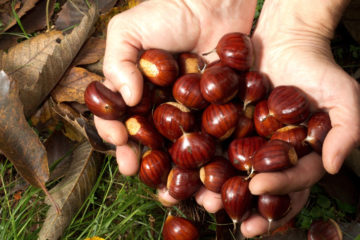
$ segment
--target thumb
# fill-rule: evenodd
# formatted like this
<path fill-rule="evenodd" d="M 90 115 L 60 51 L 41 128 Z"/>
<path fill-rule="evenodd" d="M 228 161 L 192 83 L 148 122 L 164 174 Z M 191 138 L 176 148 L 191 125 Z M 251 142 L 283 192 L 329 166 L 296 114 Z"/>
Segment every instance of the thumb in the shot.
<path fill-rule="evenodd" d="M 141 45 L 137 37 L 135 37 L 135 32 L 125 31 L 116 21 L 116 16 L 109 24 L 106 45 L 106 49 L 104 59 L 103 71 L 106 79 L 112 82 L 113 86 L 120 92 L 127 105 L 132 106 L 136 105 L 140 100 L 142 96 L 143 82 L 143 78 L 141 73 L 137 67 L 137 59 Z"/>

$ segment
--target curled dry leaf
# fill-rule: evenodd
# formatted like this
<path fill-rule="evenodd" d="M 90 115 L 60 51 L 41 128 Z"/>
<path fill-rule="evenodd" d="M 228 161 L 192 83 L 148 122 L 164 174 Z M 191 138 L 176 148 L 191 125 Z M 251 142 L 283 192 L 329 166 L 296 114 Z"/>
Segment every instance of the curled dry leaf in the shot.
<path fill-rule="evenodd" d="M 92 37 L 88 39 L 84 45 L 80 50 L 73 63 L 73 66 L 84 65 L 92 64 L 97 62 L 102 58 L 103 58 L 105 51 L 106 40 L 101 38 L 96 37 Z"/>
<path fill-rule="evenodd" d="M 41 34 L 35 37 L 20 43 L 14 47 L 9 49 L 8 53 L 1 54 L 0 66 L 7 72 L 10 77 L 16 80 L 21 88 L 19 89 L 21 102 L 23 102 L 25 115 L 26 117 L 31 116 L 48 95 L 58 82 L 74 58 L 88 36 L 96 19 L 97 13 L 96 6 L 92 5 L 88 10 L 77 27 L 75 27 L 71 33 L 65 36 L 59 31 L 53 31 Z"/>
<path fill-rule="evenodd" d="M 54 100 L 59 103 L 64 102 L 77 102 L 83 104 L 85 103 L 84 98 L 84 93 L 86 88 L 90 82 L 95 81 L 103 81 L 103 77 L 88 71 L 86 69 L 78 67 L 73 67 L 65 74 L 56 87 L 52 92 L 51 95 Z"/>
<path fill-rule="evenodd" d="M 3 153 L 14 165 L 18 173 L 31 184 L 41 188 L 45 188 L 45 183 L 49 177 L 49 171 L 45 147 L 43 145 L 36 134 L 29 125 L 26 120 L 23 113 L 23 107 L 18 95 L 17 83 L 9 78 L 4 71 L 0 71 L 0 148 Z"/>
<path fill-rule="evenodd" d="M 39 240 L 54 240 L 59 239 L 65 229 L 70 223 L 72 219 L 80 208 L 90 193 L 92 188 L 96 181 L 98 175 L 98 171 L 101 161 L 101 155 L 94 152 L 90 144 L 86 141 L 77 147 L 72 154 L 72 158 L 70 168 L 66 175 L 50 192 L 61 209 L 62 214 L 57 214 L 56 210 L 53 206 L 48 210 L 46 218 L 39 234 Z"/>
<path fill-rule="evenodd" d="M 78 25 L 85 15 L 88 10 L 88 8 L 87 1 L 81 0 L 74 0 L 70 1 L 66 1 L 66 2 L 62 7 L 55 22 L 55 27 L 57 30 L 61 30 L 70 29 L 66 32 L 70 32 L 74 26 Z"/>

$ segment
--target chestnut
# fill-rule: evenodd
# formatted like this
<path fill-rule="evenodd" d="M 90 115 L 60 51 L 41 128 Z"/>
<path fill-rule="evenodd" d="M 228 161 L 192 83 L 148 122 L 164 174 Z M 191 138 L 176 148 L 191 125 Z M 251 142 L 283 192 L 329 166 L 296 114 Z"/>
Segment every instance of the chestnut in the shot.
<path fill-rule="evenodd" d="M 172 141 L 174 141 L 182 135 L 183 131 L 190 131 L 194 127 L 195 123 L 195 119 L 193 115 L 188 108 L 183 105 L 176 102 L 168 102 L 160 105 L 156 108 L 153 114 L 153 118 L 154 124 L 156 128 L 163 136 Z"/>
<path fill-rule="evenodd" d="M 231 219 L 233 220 L 234 224 L 244 220 L 248 217 L 251 209 L 252 196 L 249 190 L 249 181 L 243 177 L 239 176 L 234 176 L 226 181 L 223 185 L 221 191 L 221 195 L 224 207 L 225 210 Z"/>
<path fill-rule="evenodd" d="M 201 186 L 201 181 L 199 177 L 199 171 L 195 169 L 193 170 L 187 169 L 183 169 L 179 167 L 175 166 L 170 171 L 168 175 L 167 182 L 167 188 L 169 191 L 170 196 L 178 200 L 183 200 L 187 199 L 193 195 Z"/>
<path fill-rule="evenodd" d="M 242 71 L 248 70 L 253 64 L 254 58 L 253 47 L 249 36 L 245 34 L 238 32 L 233 32 L 224 35 L 219 41 L 216 47 L 216 51 L 221 61 L 232 68 Z"/>
<path fill-rule="evenodd" d="M 171 161 L 169 156 L 166 152 L 158 150 L 147 150 L 143 155 L 141 161 L 140 169 L 139 174 L 139 179 L 145 184 L 153 188 L 161 187 L 166 185 L 167 179 L 168 174 L 171 168 Z"/>
<path fill-rule="evenodd" d="M 327 134 L 330 130 L 332 128 L 330 118 L 328 113 L 324 112 L 318 112 L 314 114 L 313 114 L 309 120 L 308 123 L 308 129 L 307 136 L 305 140 L 308 144 L 309 143 L 314 150 L 315 151 L 320 154 L 322 153 L 322 146 L 325 138 Z"/>
<path fill-rule="evenodd" d="M 229 138 L 234 131 L 239 117 L 239 108 L 235 103 L 230 102 L 230 103 L 220 105 L 216 104 L 211 104 L 203 111 L 202 116 L 202 127 L 205 132 L 221 140 Z"/>
<path fill-rule="evenodd" d="M 298 88 L 294 86 L 278 86 L 273 89 L 270 94 L 268 98 L 268 104 L 269 114 L 275 117 L 276 119 L 285 124 L 298 124 L 303 122 L 307 119 L 310 114 L 310 103 L 307 97 L 303 91 Z"/>
<path fill-rule="evenodd" d="M 276 139 L 285 141 L 293 145 L 299 158 L 311 152 L 311 149 L 309 145 L 304 141 L 307 135 L 307 128 L 303 126 L 299 125 L 298 126 L 294 125 L 289 125 L 279 129 L 271 136 L 271 140 Z"/>
<path fill-rule="evenodd" d="M 253 136 L 255 137 L 249 137 L 237 139 L 233 140 L 230 144 L 228 149 L 228 153 L 229 159 L 232 165 L 239 170 L 243 171 L 247 171 L 248 175 L 250 173 L 252 166 L 252 159 L 254 156 L 255 152 L 263 146 L 267 141 L 263 137 L 257 136 Z"/>
<path fill-rule="evenodd" d="M 179 67 L 177 62 L 173 56 L 168 52 L 164 50 L 158 49 L 150 49 L 144 51 L 140 58 L 138 66 L 143 75 L 148 79 L 154 84 L 160 86 L 168 86 L 172 84 L 176 79 L 179 73 Z"/>
<path fill-rule="evenodd" d="M 128 131 L 129 135 L 130 136 L 141 143 L 142 144 L 149 147 L 153 149 L 158 149 L 163 147 L 164 143 L 163 137 L 157 132 L 155 128 L 144 116 L 138 115 L 134 115 L 126 120 L 125 125 Z"/>
<path fill-rule="evenodd" d="M 200 73 L 201 71 L 205 66 L 205 62 L 202 58 L 202 57 L 195 53 L 185 52 L 178 55 L 178 62 L 180 73 L 180 75 L 184 75 L 190 73 Z"/>
<path fill-rule="evenodd" d="M 200 84 L 201 74 L 199 73 L 189 73 L 191 74 L 186 74 L 182 76 L 176 80 L 173 86 L 172 93 L 176 101 L 190 108 L 198 110 L 201 109 L 205 108 L 208 104 L 208 103 L 204 98 L 201 93 L 200 88 Z"/>
<path fill-rule="evenodd" d="M 290 209 L 290 205 L 291 201 L 290 197 L 288 194 L 282 195 L 274 195 L 264 194 L 266 195 L 261 195 L 258 197 L 258 201 L 257 208 L 260 214 L 265 218 L 271 223 L 272 221 L 277 220 L 285 216 Z"/>
<path fill-rule="evenodd" d="M 200 178 L 205 187 L 206 188 L 211 191 L 218 193 L 220 193 L 222 185 L 226 182 L 225 181 L 236 174 L 236 171 L 226 158 L 220 156 L 216 156 L 213 161 L 210 162 L 205 165 L 201 168 L 199 172 L 200 174 Z"/>
<path fill-rule="evenodd" d="M 101 118 L 108 120 L 116 120 L 121 118 L 125 113 L 127 109 L 126 103 L 124 101 L 121 95 L 117 92 L 113 92 L 100 82 L 96 81 L 92 81 L 87 87 L 84 93 L 84 97 L 85 103 L 90 111 L 95 115 Z"/>
<path fill-rule="evenodd" d="M 244 104 L 244 110 L 248 104 L 253 103 L 253 104 L 261 100 L 265 99 L 269 91 L 270 87 L 270 81 L 267 75 L 261 72 L 257 71 L 249 71 L 243 74 L 244 82 L 245 87 L 239 91 L 240 98 L 243 100 Z"/>
<path fill-rule="evenodd" d="M 278 129 L 284 126 L 284 125 L 273 116 L 269 114 L 269 112 L 267 100 L 264 100 L 256 104 L 253 117 L 254 119 L 254 123 L 256 131 L 259 135 L 265 137 L 270 138 L 273 133 Z"/>
<path fill-rule="evenodd" d="M 329 219 L 327 220 L 317 220 L 312 223 L 308 231 L 307 238 L 309 240 L 320 240 L 324 239 L 329 240 L 341 240 L 343 239 L 343 235 L 341 230 L 338 224 L 333 219 Z"/>
<path fill-rule="evenodd" d="M 200 132 L 193 132 L 189 133 L 184 133 L 181 137 L 176 140 L 174 144 L 170 147 L 169 152 L 174 163 L 178 166 L 182 168 L 189 169 L 194 169 L 200 167 L 212 159 L 215 153 L 215 143 L 213 139 Z"/>
<path fill-rule="evenodd" d="M 235 97 L 238 92 L 239 88 L 239 77 L 237 73 L 228 66 L 213 66 L 213 67 L 206 69 L 202 75 L 200 81 L 200 87 L 201 93 L 205 100 L 212 103 L 219 104 L 223 104 L 228 102 Z"/>
<path fill-rule="evenodd" d="M 277 171 L 285 169 L 290 167 L 296 164 L 298 159 L 296 152 L 294 148 L 290 143 L 280 140 L 275 139 L 269 141 L 260 148 L 255 154 L 253 158 L 253 169 L 258 172 L 266 172 Z"/>
<path fill-rule="evenodd" d="M 198 230 L 194 224 L 190 221 L 184 218 L 170 215 L 168 215 L 166 219 L 163 227 L 162 234 L 164 240 L 194 240 L 199 239 L 199 234 Z"/>

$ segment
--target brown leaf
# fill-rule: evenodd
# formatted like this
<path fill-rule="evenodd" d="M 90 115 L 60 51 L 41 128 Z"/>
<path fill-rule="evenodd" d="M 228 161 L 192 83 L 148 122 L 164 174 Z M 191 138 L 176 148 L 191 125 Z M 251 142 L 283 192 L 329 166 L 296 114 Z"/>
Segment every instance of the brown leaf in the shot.
<path fill-rule="evenodd" d="M 5 26 L 2 30 L 0 28 L 0 33 L 4 32 L 13 26 L 16 22 L 15 16 L 13 15 L 11 11 L 6 13 L 9 15 L 5 16 L 0 16 L 0 19 Z M 29 10 L 33 8 L 38 1 L 39 0 L 25 0 L 19 9 L 16 13 L 18 16 L 20 18 L 26 14 Z M 6 4 L 10 5 L 7 7 L 11 10 L 12 9 L 11 4 L 15 1 L 10 1 Z M 14 8 L 17 9 L 17 8 L 19 5 Z"/>
<path fill-rule="evenodd" d="M 345 26 L 355 40 L 359 43 L 360 43 L 360 13 L 359 15 L 360 9 L 360 0 L 352 0 L 343 15 L 343 22 Z"/>
<path fill-rule="evenodd" d="M 63 233 L 63 232 L 82 205 L 90 193 L 92 188 L 96 181 L 101 160 L 101 155 L 94 153 L 91 146 L 88 142 L 85 142 L 73 151 L 71 165 L 67 174 L 60 183 L 53 188 L 50 192 L 53 197 L 61 209 L 62 214 L 57 214 L 56 210 L 53 206 L 48 210 L 46 218 L 39 234 L 39 240 L 57 240 Z"/>
<path fill-rule="evenodd" d="M 23 103 L 25 115 L 27 117 L 34 113 L 39 106 L 44 100 L 57 83 L 73 59 L 88 36 L 96 19 L 96 8 L 93 4 L 80 23 L 71 33 L 65 36 L 60 31 L 53 31 L 39 35 L 21 43 L 10 49 L 7 54 L 3 54 L 1 62 L 4 70 L 14 79 L 19 83 L 20 89 L 20 98 Z"/>
<path fill-rule="evenodd" d="M 84 66 L 88 71 L 95 73 L 101 76 L 104 76 L 103 71 L 103 60 L 105 59 L 101 58 L 98 62 Z"/>
<path fill-rule="evenodd" d="M 90 37 L 86 42 L 79 52 L 73 63 L 74 66 L 92 64 L 97 62 L 104 56 L 105 50 L 105 46 L 106 42 L 105 39 L 100 38 L 96 37 Z"/>
<path fill-rule="evenodd" d="M 37 111 L 34 115 L 32 115 L 30 119 L 32 126 L 33 126 L 38 130 L 40 135 L 46 135 L 45 132 L 49 133 L 54 131 L 58 125 L 60 121 L 59 122 L 60 118 L 58 116 L 50 106 L 48 101 L 46 101 Z"/>
<path fill-rule="evenodd" d="M 99 1 L 98 4 L 99 12 L 101 13 L 105 13 L 109 11 L 110 9 L 114 7 L 117 1 L 118 0 L 101 0 L 103 1 Z"/>
<path fill-rule="evenodd" d="M 87 1 L 81 0 L 71 0 L 73 1 L 68 1 L 63 5 L 61 10 L 58 15 L 58 17 L 55 22 L 55 28 L 58 30 L 64 30 L 72 27 L 78 25 L 88 10 L 88 8 Z"/>
<path fill-rule="evenodd" d="M 19 99 L 18 94 L 17 84 L 14 80 L 10 80 L 3 70 L 0 74 L 0 149 L 10 160 L 14 165 L 18 173 L 28 181 L 32 185 L 43 188 L 49 177 L 49 172 L 46 151 L 38 137 L 29 125 L 24 117 L 22 104 Z"/>
<path fill-rule="evenodd" d="M 73 67 L 67 72 L 56 87 L 52 92 L 51 95 L 56 102 L 77 102 L 83 104 L 85 103 L 84 98 L 84 93 L 86 88 L 90 82 L 95 81 L 102 81 L 103 79 L 102 77 L 96 74 L 90 72 L 83 68 L 77 67 Z"/>

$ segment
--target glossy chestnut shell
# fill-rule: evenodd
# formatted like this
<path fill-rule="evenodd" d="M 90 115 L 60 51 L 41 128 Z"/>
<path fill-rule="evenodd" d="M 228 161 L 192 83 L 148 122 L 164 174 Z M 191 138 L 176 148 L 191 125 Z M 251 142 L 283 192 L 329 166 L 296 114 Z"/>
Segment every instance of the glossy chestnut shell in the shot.
<path fill-rule="evenodd" d="M 195 53 L 185 52 L 178 55 L 178 62 L 180 73 L 180 75 L 184 75 L 190 73 L 200 73 L 201 71 L 205 66 L 205 62 L 202 58 L 202 57 Z"/>
<path fill-rule="evenodd" d="M 341 230 L 338 224 L 332 219 L 327 219 L 329 220 L 317 220 L 312 223 L 308 231 L 307 239 L 310 240 L 320 240 L 324 239 L 329 240 L 341 240 L 343 239 L 343 235 Z"/>
<path fill-rule="evenodd" d="M 247 105 L 251 103 L 255 103 L 266 98 L 270 88 L 270 81 L 267 75 L 261 72 L 257 71 L 253 70 L 255 71 L 249 71 L 243 74 L 242 76 L 244 79 L 244 88 L 240 90 L 239 94 L 244 103 L 244 107 L 245 109 Z"/>
<path fill-rule="evenodd" d="M 200 82 L 200 87 L 201 93 L 205 100 L 212 103 L 219 104 L 223 104 L 228 102 L 235 97 L 238 92 L 239 88 L 239 77 L 237 73 L 229 67 L 225 66 L 214 66 L 209 68 L 202 74 Z"/>
<path fill-rule="evenodd" d="M 314 114 L 313 114 L 311 118 L 309 119 L 308 124 L 308 129 L 307 136 L 305 140 L 307 142 L 308 142 L 315 151 L 320 154 L 322 153 L 322 148 L 324 140 L 327 134 L 330 130 L 332 128 L 330 118 L 328 113 L 324 112 L 318 112 Z"/>
<path fill-rule="evenodd" d="M 170 156 L 166 152 L 158 150 L 147 150 L 143 155 L 141 161 L 140 169 L 139 174 L 139 179 L 145 184 L 153 188 L 161 187 L 166 185 L 167 179 L 168 174 L 171 168 L 171 163 Z"/>
<path fill-rule="evenodd" d="M 265 137 L 270 138 L 273 133 L 278 129 L 283 127 L 284 125 L 273 116 L 269 114 L 269 112 L 267 100 L 264 100 L 256 104 L 253 117 L 256 131 L 259 135 Z"/>
<path fill-rule="evenodd" d="M 160 105 L 156 108 L 153 114 L 153 118 L 154 124 L 156 128 L 163 136 L 172 141 L 174 141 L 183 135 L 183 131 L 191 131 L 195 124 L 195 119 L 193 115 L 189 109 L 183 105 L 176 102 L 168 102 Z"/>
<path fill-rule="evenodd" d="M 221 195 L 224 207 L 225 210 L 230 217 L 233 221 L 235 223 L 245 220 L 248 217 L 251 206 L 251 202 L 252 196 L 249 190 L 249 181 L 243 177 L 239 176 L 235 176 L 227 180 L 222 187 L 221 191 Z"/>
<path fill-rule="evenodd" d="M 207 133 L 221 140 L 229 138 L 234 131 L 236 127 L 240 113 L 239 108 L 235 103 L 230 102 L 230 103 L 220 105 L 216 104 L 211 104 L 203 111 L 202 116 L 202 127 L 205 131 Z"/>
<path fill-rule="evenodd" d="M 233 32 L 224 35 L 219 41 L 216 47 L 216 51 L 221 61 L 232 68 L 243 71 L 247 70 L 253 65 L 254 59 L 253 47 L 249 36 L 245 34 L 238 32 Z"/>
<path fill-rule="evenodd" d="M 160 86 L 168 86 L 172 84 L 176 79 L 179 73 L 179 67 L 177 62 L 172 55 L 168 52 L 164 50 L 158 49 L 151 49 L 144 51 L 140 58 L 138 66 L 143 75 L 148 79 L 154 84 Z"/>
<path fill-rule="evenodd" d="M 269 114 L 275 117 L 276 119 L 285 124 L 298 124 L 303 122 L 309 117 L 310 113 L 310 103 L 307 97 L 303 91 L 298 88 L 294 86 L 278 86 L 273 89 L 270 94 L 268 98 L 268 104 Z"/>
<path fill-rule="evenodd" d="M 266 194 L 264 195 L 260 195 L 258 198 L 258 203 L 257 208 L 260 214 L 270 222 L 274 220 L 277 220 L 281 218 L 290 210 L 291 200 L 289 196 L 290 195 L 272 195 Z"/>
<path fill-rule="evenodd" d="M 84 96 L 85 103 L 90 111 L 95 115 L 101 118 L 108 120 L 116 120 L 121 118 L 125 113 L 127 109 L 126 103 L 124 101 L 121 95 L 117 92 L 113 92 L 100 82 L 96 81 L 92 81 L 87 87 L 85 91 Z"/>
<path fill-rule="evenodd" d="M 201 181 L 199 175 L 199 171 L 195 169 L 183 169 L 179 167 L 175 166 L 176 167 L 173 167 L 168 175 L 167 183 L 167 187 L 169 191 L 169 194 L 174 198 L 178 200 L 183 200 L 187 199 L 193 195 L 200 187 L 201 185 Z"/>
<path fill-rule="evenodd" d="M 190 133 L 185 133 L 179 138 L 174 143 L 169 150 L 169 152 L 174 163 L 178 166 L 182 168 L 189 169 L 194 169 L 200 167 L 211 160 L 215 153 L 215 143 L 213 139 L 200 132 L 192 132 Z"/>
<path fill-rule="evenodd" d="M 199 234 L 198 230 L 194 224 L 190 221 L 184 218 L 169 215 L 166 219 L 163 227 L 162 234 L 164 240 L 195 240 L 199 239 Z"/>

